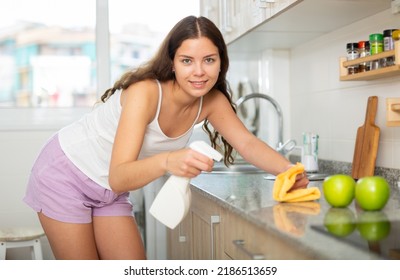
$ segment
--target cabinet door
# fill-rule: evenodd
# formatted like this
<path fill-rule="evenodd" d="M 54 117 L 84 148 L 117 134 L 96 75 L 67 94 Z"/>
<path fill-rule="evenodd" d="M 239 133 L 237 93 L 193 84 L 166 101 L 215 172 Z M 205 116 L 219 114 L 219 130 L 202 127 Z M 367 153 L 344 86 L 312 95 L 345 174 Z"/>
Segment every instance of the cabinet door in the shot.
<path fill-rule="evenodd" d="M 288 8 L 293 4 L 303 0 L 226 0 L 232 3 L 230 5 L 231 10 L 228 14 L 233 18 L 228 21 L 232 23 L 233 28 L 232 37 L 236 37 L 230 39 L 235 39 L 246 33 L 250 31 L 259 25 L 269 20 L 273 16 L 274 16 Z"/>
<path fill-rule="evenodd" d="M 183 259 L 189 260 L 194 259 L 206 260 L 211 259 L 220 259 L 224 257 L 222 253 L 221 228 L 221 217 L 222 209 L 218 206 L 213 201 L 194 191 L 192 191 L 192 204 L 189 212 L 185 219 L 173 230 L 168 230 L 168 259 L 176 260 Z"/>
<path fill-rule="evenodd" d="M 201 0 L 200 3 L 200 15 L 206 17 L 212 21 L 218 28 L 221 28 L 220 23 L 220 1 L 218 0 Z"/>
<path fill-rule="evenodd" d="M 261 0 L 230 0 L 233 1 L 232 14 L 233 19 L 231 20 L 237 31 L 236 38 L 246 33 L 254 28 L 263 22 L 271 16 L 272 11 L 273 3 L 265 2 Z"/>
<path fill-rule="evenodd" d="M 173 260 L 192 260 L 191 239 L 192 241 L 191 232 L 191 216 L 190 211 L 185 218 L 175 229 L 167 231 L 168 245 L 168 250 L 167 248 L 168 255 L 168 259 Z"/>
<path fill-rule="evenodd" d="M 283 11 L 295 3 L 303 0 L 234 0 L 202 0 L 200 3 L 200 14 L 210 19 L 217 25 L 224 37 L 226 44 L 230 43 L 259 25 L 265 22 L 272 17 Z"/>
<path fill-rule="evenodd" d="M 270 233 L 254 225 L 235 214 L 227 211 L 224 217 L 224 230 L 225 234 L 224 239 L 224 253 L 232 259 L 240 260 L 261 259 L 272 259 L 277 260 L 281 259 L 285 260 L 296 259 L 312 259 L 312 257 L 305 252 L 303 252 L 294 246 L 285 242 L 283 238 L 273 233 Z"/>
<path fill-rule="evenodd" d="M 193 259 L 207 260 L 210 259 L 222 259 L 221 225 L 220 227 L 221 219 L 221 209 L 213 202 L 207 198 L 195 192 L 192 192 L 192 205 L 191 209 L 192 229 L 192 241 Z"/>
<path fill-rule="evenodd" d="M 200 14 L 208 18 L 215 23 L 222 33 L 227 44 L 233 41 L 265 20 L 271 13 L 271 4 L 266 4 L 262 3 L 262 0 L 202 0 L 200 3 Z"/>
<path fill-rule="evenodd" d="M 237 7 L 236 2 L 241 2 L 237 0 L 201 0 L 200 3 L 200 14 L 206 17 L 212 21 L 219 29 L 223 35 L 226 42 L 227 43 L 233 39 L 235 35 L 239 30 L 234 27 L 235 22 L 236 8 Z"/>

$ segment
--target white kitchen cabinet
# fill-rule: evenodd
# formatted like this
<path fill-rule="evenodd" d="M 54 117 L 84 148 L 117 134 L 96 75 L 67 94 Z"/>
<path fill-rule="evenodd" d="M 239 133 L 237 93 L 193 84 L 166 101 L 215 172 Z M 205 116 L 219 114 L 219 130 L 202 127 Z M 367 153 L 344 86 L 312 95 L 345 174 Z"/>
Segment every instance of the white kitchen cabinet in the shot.
<path fill-rule="evenodd" d="M 237 0 L 201 0 L 200 3 L 200 14 L 206 17 L 215 23 L 220 30 L 223 35 L 226 42 L 230 41 L 230 38 L 234 37 L 238 30 L 235 26 L 235 21 L 234 17 L 236 13 L 235 9 Z M 244 1 L 247 2 L 247 0 Z"/>
<path fill-rule="evenodd" d="M 200 14 L 210 19 L 218 26 L 222 33 L 227 44 L 232 42 L 275 15 L 279 13 L 295 3 L 303 0 L 217 0 L 202 0 L 200 3 Z"/>
<path fill-rule="evenodd" d="M 345 26 L 385 10 L 390 9 L 390 1 L 386 0 L 362 0 L 354 1 L 332 0 L 277 0 L 272 6 L 271 10 L 260 23 L 254 21 L 252 27 L 247 27 L 233 40 L 227 40 L 230 53 L 235 52 L 239 52 L 248 54 L 262 51 L 268 49 L 289 49 L 307 42 L 327 33 Z M 256 10 L 253 10 L 251 18 L 255 16 Z M 238 21 L 240 25 L 247 25 L 242 21 Z M 243 1 L 245 3 L 249 6 L 248 1 Z M 247 9 L 242 7 L 243 11 Z"/>
<path fill-rule="evenodd" d="M 220 1 L 218 0 L 200 0 L 200 15 L 207 17 L 209 19 L 214 22 L 217 26 L 217 27 L 221 29 L 220 18 Z"/>

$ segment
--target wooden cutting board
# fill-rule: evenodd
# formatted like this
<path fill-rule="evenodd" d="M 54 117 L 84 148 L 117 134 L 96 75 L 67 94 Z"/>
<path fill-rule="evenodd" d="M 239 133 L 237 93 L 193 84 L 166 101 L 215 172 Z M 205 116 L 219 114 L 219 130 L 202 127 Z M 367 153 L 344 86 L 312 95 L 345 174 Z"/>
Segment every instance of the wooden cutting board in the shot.
<path fill-rule="evenodd" d="M 368 99 L 365 122 L 362 126 L 358 128 L 357 133 L 354 153 L 353 157 L 352 170 L 352 178 L 357 179 L 368 176 L 373 176 L 374 174 L 375 165 L 378 149 L 380 132 L 380 128 L 375 125 L 375 119 L 377 111 L 378 97 L 376 96 L 370 96 Z"/>

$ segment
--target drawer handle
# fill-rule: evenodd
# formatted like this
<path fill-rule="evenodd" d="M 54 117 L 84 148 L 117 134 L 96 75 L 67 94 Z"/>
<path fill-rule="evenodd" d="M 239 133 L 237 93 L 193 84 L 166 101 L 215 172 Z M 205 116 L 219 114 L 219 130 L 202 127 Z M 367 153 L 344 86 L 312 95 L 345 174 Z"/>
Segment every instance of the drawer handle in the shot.
<path fill-rule="evenodd" d="M 257 253 L 253 253 L 246 249 L 245 246 L 245 241 L 243 240 L 233 240 L 233 244 L 240 250 L 250 257 L 250 259 L 257 260 L 261 260 L 265 259 L 265 256 L 262 254 Z"/>
<path fill-rule="evenodd" d="M 215 258 L 214 241 L 214 225 L 220 223 L 220 216 L 214 215 L 216 216 L 210 216 L 210 228 L 211 244 L 211 259 L 213 260 L 217 258 Z"/>
<path fill-rule="evenodd" d="M 178 233 L 179 233 L 178 242 L 183 243 L 187 241 L 187 239 L 185 235 L 181 233 L 183 232 L 182 231 L 181 224 L 179 224 Z"/>

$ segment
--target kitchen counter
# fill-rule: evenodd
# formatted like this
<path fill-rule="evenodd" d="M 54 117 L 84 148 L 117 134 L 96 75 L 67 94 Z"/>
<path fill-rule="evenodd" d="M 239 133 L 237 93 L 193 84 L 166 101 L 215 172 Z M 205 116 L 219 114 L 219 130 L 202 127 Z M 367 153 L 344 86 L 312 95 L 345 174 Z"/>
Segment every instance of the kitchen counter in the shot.
<path fill-rule="evenodd" d="M 322 191 L 322 181 L 313 181 L 308 185 L 319 187 L 321 191 L 321 198 L 315 202 L 297 203 L 278 203 L 272 199 L 273 181 L 264 179 L 267 174 L 260 173 L 256 174 L 210 174 L 204 173 L 191 180 L 192 190 L 211 200 L 226 210 L 235 214 L 262 229 L 265 234 L 273 235 L 307 255 L 311 256 L 316 259 L 377 259 L 381 258 L 380 256 L 346 242 L 341 238 L 333 237 L 315 230 L 314 226 L 323 226 L 325 217 L 335 211 L 324 199 Z M 392 185 L 390 199 L 385 207 L 379 214 L 387 218 L 391 226 L 391 232 L 400 232 L 399 223 L 394 222 L 399 219 L 400 202 L 399 187 Z M 382 244 L 367 241 L 360 238 L 367 248 L 375 248 L 383 245 L 382 250 L 389 250 L 399 258 L 400 244 L 400 238 L 389 236 L 392 240 L 386 241 Z M 351 210 L 357 220 L 367 213 L 358 208 L 353 201 L 346 209 L 338 208 L 339 212 Z M 358 232 L 356 228 L 351 235 L 358 236 Z M 391 248 L 385 248 L 389 242 Z"/>

